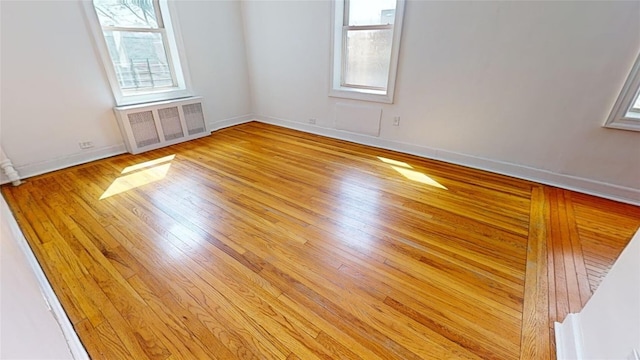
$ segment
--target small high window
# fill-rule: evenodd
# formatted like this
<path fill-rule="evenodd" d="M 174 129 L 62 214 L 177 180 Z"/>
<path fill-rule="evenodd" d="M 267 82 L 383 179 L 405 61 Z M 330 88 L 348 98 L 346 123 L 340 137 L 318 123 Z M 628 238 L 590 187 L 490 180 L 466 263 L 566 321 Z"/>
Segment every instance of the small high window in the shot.
<path fill-rule="evenodd" d="M 175 29 L 172 25 L 167 0 L 95 0 L 86 6 L 96 38 L 117 104 L 122 105 L 177 98 L 189 95 L 183 67 L 176 41 Z"/>
<path fill-rule="evenodd" d="M 335 0 L 333 19 L 334 23 L 332 77 L 331 96 L 390 103 L 393 101 L 404 5 L 404 0 Z"/>
<path fill-rule="evenodd" d="M 605 127 L 627 130 L 640 131 L 640 54 L 639 54 L 628 78 L 624 85 L 622 90 L 606 123 Z"/>

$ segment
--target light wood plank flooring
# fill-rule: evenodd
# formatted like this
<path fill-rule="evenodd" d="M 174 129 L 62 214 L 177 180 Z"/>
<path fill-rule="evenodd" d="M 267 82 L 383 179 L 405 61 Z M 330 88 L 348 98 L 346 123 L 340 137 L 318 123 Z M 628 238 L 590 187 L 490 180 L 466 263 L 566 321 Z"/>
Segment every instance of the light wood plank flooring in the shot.
<path fill-rule="evenodd" d="M 526 181 L 253 122 L 221 130 L 205 138 L 136 156 L 123 155 L 32 178 L 20 187 L 5 186 L 1 189 L 84 345 L 93 359 L 336 359 L 541 359 L 554 357 L 552 322 L 581 309 L 640 224 L 640 208 Z"/>

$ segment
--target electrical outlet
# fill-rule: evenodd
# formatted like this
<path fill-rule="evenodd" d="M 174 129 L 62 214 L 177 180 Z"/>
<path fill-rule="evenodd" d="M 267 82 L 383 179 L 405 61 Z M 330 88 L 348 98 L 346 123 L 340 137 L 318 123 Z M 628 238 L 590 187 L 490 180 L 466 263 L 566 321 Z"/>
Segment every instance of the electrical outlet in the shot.
<path fill-rule="evenodd" d="M 92 141 L 83 141 L 85 142 L 80 142 L 78 143 L 80 148 L 83 149 L 88 149 L 94 147 L 94 145 Z"/>
<path fill-rule="evenodd" d="M 400 124 L 400 118 L 399 116 L 395 116 L 393 119 L 393 126 L 399 126 Z"/>
<path fill-rule="evenodd" d="M 309 124 L 316 124 L 316 120 L 315 118 L 311 118 L 308 120 Z"/>

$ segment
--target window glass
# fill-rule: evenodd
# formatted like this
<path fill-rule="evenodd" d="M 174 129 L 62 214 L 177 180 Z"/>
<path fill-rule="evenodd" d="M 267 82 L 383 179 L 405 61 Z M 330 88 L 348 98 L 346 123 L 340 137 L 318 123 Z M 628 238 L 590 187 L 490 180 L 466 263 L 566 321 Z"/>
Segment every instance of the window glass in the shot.
<path fill-rule="evenodd" d="M 631 111 L 640 113 L 640 88 L 639 90 L 636 94 L 635 102 L 633 104 L 630 110 Z"/>
<path fill-rule="evenodd" d="M 610 128 L 635 131 L 640 131 L 640 54 L 639 54 L 622 89 L 604 126 Z"/>
<path fill-rule="evenodd" d="M 379 25 L 393 24 L 395 17 L 396 0 L 349 0 L 348 5 L 348 26 Z"/>
<path fill-rule="evenodd" d="M 146 28 L 158 28 L 160 23 L 158 17 L 158 11 L 156 2 L 149 0 L 94 0 L 94 6 L 101 25 L 111 27 Z"/>
<path fill-rule="evenodd" d="M 334 0 L 333 17 L 332 21 L 333 37 L 331 72 L 331 87 L 328 96 L 387 103 L 393 103 L 393 97 L 396 79 L 405 0 Z"/>
<path fill-rule="evenodd" d="M 174 81 L 165 50 L 161 33 L 146 32 L 104 31 L 104 35 L 109 52 L 120 86 L 123 90 L 152 88 L 174 86 Z"/>
<path fill-rule="evenodd" d="M 392 36 L 392 30 L 364 30 L 348 31 L 347 36 L 344 83 L 346 85 L 386 89 L 387 85 L 391 58 Z"/>
<path fill-rule="evenodd" d="M 192 95 L 184 57 L 179 48 L 179 32 L 171 18 L 172 6 L 167 0 L 82 0 L 82 4 L 88 17 L 90 26 L 96 41 L 96 45 L 102 57 L 109 82 L 117 105 L 120 106 L 181 98 Z"/>

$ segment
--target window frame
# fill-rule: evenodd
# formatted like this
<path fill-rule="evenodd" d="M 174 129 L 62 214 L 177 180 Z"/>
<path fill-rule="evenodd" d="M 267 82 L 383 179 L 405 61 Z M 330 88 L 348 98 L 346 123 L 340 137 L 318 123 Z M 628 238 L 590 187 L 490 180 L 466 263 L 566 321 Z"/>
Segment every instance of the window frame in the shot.
<path fill-rule="evenodd" d="M 405 4 L 405 0 L 396 0 L 396 4 L 394 24 L 374 25 L 364 25 L 356 26 L 348 24 L 348 6 L 349 0 L 333 0 L 332 5 L 332 39 L 330 59 L 330 84 L 329 97 L 335 97 L 393 104 L 396 81 Z M 346 65 L 346 54 L 347 34 L 349 30 L 380 30 L 392 28 L 392 42 L 390 63 L 386 89 L 344 84 L 344 69 Z"/>
<path fill-rule="evenodd" d="M 640 131 L 640 112 L 631 108 L 640 94 L 640 53 L 638 55 L 628 77 L 607 120 L 603 127 L 609 128 L 634 131 Z"/>
<path fill-rule="evenodd" d="M 132 105 L 151 102 L 177 99 L 192 96 L 191 85 L 186 58 L 184 54 L 182 40 L 177 19 L 174 15 L 176 11 L 173 3 L 166 0 L 155 0 L 158 23 L 158 28 L 114 27 L 101 25 L 92 0 L 82 1 L 90 28 L 94 38 L 94 43 L 100 56 L 117 106 Z M 157 33 L 161 34 L 168 65 L 171 72 L 174 86 L 168 87 L 149 88 L 141 90 L 129 90 L 121 88 L 109 51 L 103 31 L 121 31 L 151 33 Z"/>

